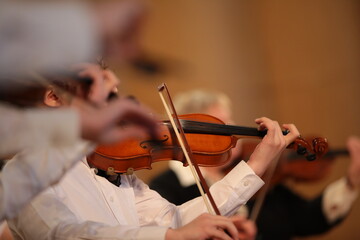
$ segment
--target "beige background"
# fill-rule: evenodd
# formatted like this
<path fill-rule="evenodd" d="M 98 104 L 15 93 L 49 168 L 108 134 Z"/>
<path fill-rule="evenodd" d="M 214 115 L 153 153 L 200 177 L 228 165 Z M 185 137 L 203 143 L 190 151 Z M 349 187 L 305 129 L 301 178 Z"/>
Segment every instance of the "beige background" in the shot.
<path fill-rule="evenodd" d="M 220 90 L 229 95 L 233 101 L 234 117 L 238 125 L 254 126 L 253 119 L 262 116 L 268 116 L 282 123 L 294 122 L 303 135 L 315 135 L 326 136 L 334 148 L 345 147 L 347 137 L 351 135 L 360 135 L 360 96 L 358 92 L 360 88 L 360 1 L 354 0 L 273 1 L 207 0 L 183 0 L 173 1 L 149 0 L 150 12 L 143 37 L 143 44 L 148 53 L 156 60 L 160 62 L 165 70 L 162 74 L 147 75 L 126 67 L 116 69 L 122 80 L 122 92 L 132 94 L 159 113 L 164 112 L 156 90 L 158 85 L 163 82 L 167 83 L 172 94 L 183 91 L 201 87 L 212 90 Z M 325 235 L 305 239 L 360 239 L 360 200 L 358 200 L 348 218 L 338 227 Z M 295 186 L 297 190 L 310 197 L 320 192 L 323 187 L 344 174 L 349 161 L 346 156 L 337 160 L 331 175 L 319 183 Z M 157 163 L 152 171 L 142 170 L 137 173 L 146 182 L 165 168 L 167 163 Z"/>

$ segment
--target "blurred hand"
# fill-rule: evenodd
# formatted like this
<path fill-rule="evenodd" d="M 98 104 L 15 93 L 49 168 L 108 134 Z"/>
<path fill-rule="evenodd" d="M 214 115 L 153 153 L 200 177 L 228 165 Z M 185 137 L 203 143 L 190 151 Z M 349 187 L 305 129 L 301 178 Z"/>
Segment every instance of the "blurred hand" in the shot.
<path fill-rule="evenodd" d="M 351 160 L 350 165 L 348 169 L 347 175 L 348 183 L 350 187 L 355 188 L 360 186 L 360 138 L 358 137 L 353 136 L 348 139 L 347 143 L 347 147 L 350 153 Z"/>
<path fill-rule="evenodd" d="M 72 66 L 73 70 L 78 71 L 78 76 L 82 78 L 86 77 L 92 79 L 92 83 L 89 84 L 89 88 L 86 92 L 82 93 L 84 98 L 97 106 L 106 106 L 108 97 L 111 92 L 117 92 L 117 87 L 120 82 L 116 76 L 112 71 L 107 69 L 105 70 L 101 68 L 98 64 L 92 63 L 81 63 Z"/>
<path fill-rule="evenodd" d="M 289 130 L 288 134 L 284 136 L 282 130 L 277 122 L 265 117 L 263 117 L 255 120 L 255 121 L 259 126 L 259 130 L 263 130 L 267 129 L 267 133 L 262 140 L 257 146 L 252 154 L 249 159 L 248 164 L 254 171 L 258 176 L 262 176 L 264 172 L 267 168 L 271 162 L 277 160 L 288 145 L 294 141 L 300 134 L 295 125 L 291 124 L 284 124 L 282 125 L 284 129 Z"/>
<path fill-rule="evenodd" d="M 235 216 L 230 218 L 236 227 L 239 233 L 239 235 L 238 235 L 240 240 L 253 240 L 255 239 L 257 230 L 255 222 L 246 218 L 242 216 Z"/>
<path fill-rule="evenodd" d="M 96 20 L 99 24 L 99 28 L 100 32 L 103 37 L 104 55 L 107 59 L 117 60 L 117 62 L 125 60 L 131 60 L 137 57 L 140 53 L 139 42 L 139 34 L 141 26 L 146 14 L 145 4 L 141 1 L 133 0 L 127 0 L 123 1 L 111 1 L 95 3 L 94 9 Z"/>
<path fill-rule="evenodd" d="M 150 111 L 144 107 L 141 106 L 128 99 L 118 99 L 111 102 L 106 106 L 101 108 L 97 108 L 84 104 L 81 102 L 75 105 L 80 114 L 81 133 L 83 138 L 100 143 L 114 143 L 129 138 L 140 138 L 149 135 L 155 138 L 159 137 L 159 127 L 157 119 L 150 115 Z M 127 122 L 126 128 L 120 124 Z"/>
<path fill-rule="evenodd" d="M 225 217 L 221 216 L 217 216 L 206 213 L 204 213 L 189 223 L 182 227 L 177 229 L 169 229 L 166 233 L 165 239 L 193 240 L 202 240 L 215 239 L 224 240 L 239 239 L 239 233 L 235 224 L 236 223 L 237 225 L 242 224 L 238 221 Z M 226 229 L 227 233 L 224 233 Z"/>

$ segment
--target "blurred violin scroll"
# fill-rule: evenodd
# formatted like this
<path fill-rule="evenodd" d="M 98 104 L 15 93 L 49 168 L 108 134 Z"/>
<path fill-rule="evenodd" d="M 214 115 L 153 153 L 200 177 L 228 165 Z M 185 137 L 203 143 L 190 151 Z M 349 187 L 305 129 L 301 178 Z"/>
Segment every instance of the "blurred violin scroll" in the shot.
<path fill-rule="evenodd" d="M 312 141 L 314 148 L 321 148 L 314 151 L 320 151 L 323 153 L 314 161 L 303 161 L 303 157 L 299 156 L 306 151 L 304 151 L 302 146 L 298 147 L 296 152 L 290 151 L 285 151 L 281 156 L 278 162 L 275 172 L 271 178 L 270 185 L 274 185 L 288 179 L 292 179 L 297 182 L 310 182 L 320 180 L 327 176 L 330 170 L 332 164 L 335 157 L 349 154 L 347 149 L 331 149 L 327 151 L 320 150 L 323 148 L 327 147 L 327 142 L 325 144 L 317 138 L 312 138 L 306 137 L 304 142 L 300 140 L 301 144 L 307 144 Z M 232 162 L 222 168 L 222 171 L 225 175 L 227 173 L 242 160 L 247 160 L 256 147 L 259 141 L 255 139 L 244 139 L 238 143 L 240 150 L 238 155 L 233 157 Z M 313 157 L 312 154 L 307 154 L 307 156 Z"/>

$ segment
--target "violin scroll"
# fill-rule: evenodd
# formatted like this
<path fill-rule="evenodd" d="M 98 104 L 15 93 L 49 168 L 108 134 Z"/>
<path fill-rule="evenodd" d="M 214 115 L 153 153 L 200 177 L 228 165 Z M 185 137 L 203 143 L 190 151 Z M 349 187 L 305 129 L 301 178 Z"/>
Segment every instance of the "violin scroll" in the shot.
<path fill-rule="evenodd" d="M 288 146 L 288 148 L 293 149 L 300 155 L 304 155 L 307 160 L 310 161 L 316 160 L 317 158 L 321 158 L 328 150 L 328 143 L 326 138 L 317 137 L 313 139 L 312 138 L 311 144 L 306 140 L 300 136 L 295 140 L 295 141 Z"/>

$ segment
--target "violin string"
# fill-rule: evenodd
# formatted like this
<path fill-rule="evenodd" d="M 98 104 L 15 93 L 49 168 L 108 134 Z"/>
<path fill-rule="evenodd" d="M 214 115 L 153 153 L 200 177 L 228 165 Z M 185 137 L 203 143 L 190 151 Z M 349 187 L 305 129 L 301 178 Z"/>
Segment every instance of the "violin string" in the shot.
<path fill-rule="evenodd" d="M 182 124 L 183 128 L 186 133 L 194 133 L 207 134 L 227 136 L 239 135 L 240 136 L 259 137 L 263 137 L 267 134 L 267 130 L 264 130 L 260 131 L 256 128 L 252 127 L 248 127 L 231 125 L 215 123 L 187 120 L 180 120 Z M 283 131 L 283 135 L 289 134 L 288 133 L 288 131 Z"/>
<path fill-rule="evenodd" d="M 254 136 L 259 137 L 263 137 L 266 133 L 266 131 L 260 131 L 256 128 L 230 125 L 215 123 L 211 123 L 198 121 L 186 120 L 180 120 L 185 131 L 185 132 L 190 133 L 194 133 L 207 134 L 227 136 L 238 135 Z"/>

